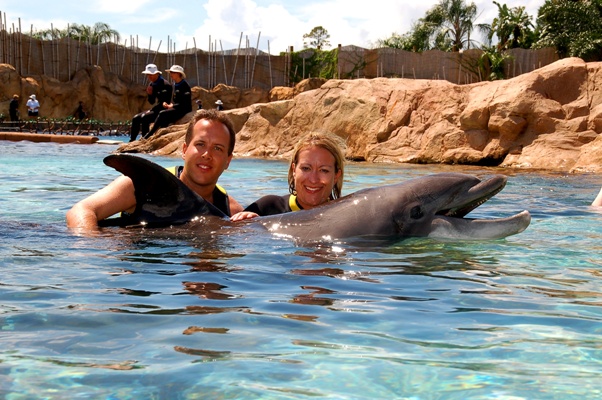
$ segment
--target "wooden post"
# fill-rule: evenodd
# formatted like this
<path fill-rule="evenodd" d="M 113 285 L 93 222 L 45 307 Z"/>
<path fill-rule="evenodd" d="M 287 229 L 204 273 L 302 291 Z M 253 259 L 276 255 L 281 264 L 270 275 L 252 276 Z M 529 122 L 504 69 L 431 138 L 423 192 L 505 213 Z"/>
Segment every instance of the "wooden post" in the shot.
<path fill-rule="evenodd" d="M 0 63 L 6 63 L 4 55 L 4 45 L 3 40 L 5 29 L 4 30 L 3 18 L 3 14 L 0 10 Z"/>
<path fill-rule="evenodd" d="M 238 57 L 243 34 L 241 31 L 238 48 L 236 54 L 235 62 L 231 79 L 230 86 L 233 86 L 234 79 L 236 71 L 236 69 L 238 61 Z"/>
<path fill-rule="evenodd" d="M 149 46 L 147 55 L 146 64 L 148 65 L 149 63 L 151 51 L 152 37 L 152 35 L 149 39 Z"/>
<path fill-rule="evenodd" d="M 211 63 L 212 59 L 211 58 L 212 46 L 212 42 L 211 35 L 209 35 L 208 39 L 208 43 L 207 64 L 207 76 L 208 88 L 212 88 L 212 76 L 210 71 L 211 69 Z"/>
<path fill-rule="evenodd" d="M 255 55 L 252 68 L 250 80 L 250 86 L 248 87 L 252 87 L 253 86 L 254 74 L 257 58 L 259 50 L 259 44 L 261 33 L 262 32 L 259 32 L 257 40 Z"/>
<path fill-rule="evenodd" d="M 220 47 L 222 55 L 222 59 L 224 75 L 224 83 L 227 84 L 227 74 L 226 69 L 225 56 L 222 43 L 220 39 Z"/>
<path fill-rule="evenodd" d="M 270 80 L 270 89 L 273 88 L 272 70 L 271 65 L 271 56 L 270 43 L 268 39 L 268 65 Z"/>
<path fill-rule="evenodd" d="M 197 80 L 197 86 L 201 86 L 199 76 L 198 54 L 199 49 L 198 51 L 196 44 L 196 41 L 194 37 L 193 38 L 193 43 L 195 51 L 195 64 Z"/>
<path fill-rule="evenodd" d="M 124 40 L 123 51 L 123 57 L 121 69 L 120 74 L 121 75 L 123 76 L 125 64 L 126 57 L 127 43 L 127 39 Z"/>
<path fill-rule="evenodd" d="M 22 49 L 23 43 L 23 38 L 21 22 L 21 18 L 18 19 L 19 33 L 19 72 L 22 77 L 23 75 L 23 47 Z"/>

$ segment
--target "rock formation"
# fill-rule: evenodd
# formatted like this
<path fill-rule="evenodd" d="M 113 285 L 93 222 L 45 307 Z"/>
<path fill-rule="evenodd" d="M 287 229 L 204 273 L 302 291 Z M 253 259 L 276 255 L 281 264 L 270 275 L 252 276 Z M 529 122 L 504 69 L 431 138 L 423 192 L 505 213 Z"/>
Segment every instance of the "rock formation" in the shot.
<path fill-rule="evenodd" d="M 469 164 L 575 172 L 602 172 L 602 63 L 587 63 L 577 58 L 567 58 L 513 79 L 464 85 L 457 85 L 441 80 L 415 80 L 407 79 L 307 80 L 293 88 L 274 88 L 269 94 L 251 90 L 244 91 L 222 85 L 210 91 L 195 86 L 193 98 L 203 98 L 204 105 L 211 105 L 218 98 L 224 102 L 238 132 L 235 152 L 236 156 L 271 157 L 288 157 L 296 141 L 308 131 L 329 131 L 347 139 L 347 159 L 376 162 Z M 117 151 L 179 155 L 186 127 L 184 118 L 181 124 L 160 130 L 151 139 L 122 145 Z M 145 98 L 130 92 L 127 85 L 119 88 L 118 93 L 130 93 L 128 116 Z M 104 87 L 93 80 L 93 93 Z M 6 81 L 0 74 L 0 85 Z M 109 108 L 108 114 L 118 112 Z"/>
<path fill-rule="evenodd" d="M 23 119 L 27 116 L 26 103 L 31 94 L 35 94 L 40 102 L 40 118 L 63 118 L 74 115 L 80 101 L 82 101 L 90 118 L 107 122 L 128 121 L 133 115 L 151 107 L 146 100 L 145 86 L 142 74 L 138 83 L 110 72 L 106 72 L 98 67 L 88 67 L 77 71 L 69 82 L 61 82 L 46 75 L 21 77 L 12 65 L 0 63 L 0 112 L 7 116 L 9 103 L 14 93 L 20 96 L 20 112 Z M 264 103 L 270 101 L 268 92 L 254 88 L 240 89 L 221 84 L 210 90 L 199 87 L 193 87 L 192 99 L 202 101 L 204 107 L 215 107 L 215 103 L 218 99 L 222 100 L 227 109 L 242 107 L 257 103 Z"/>
<path fill-rule="evenodd" d="M 237 156 L 270 157 L 287 157 L 298 139 L 308 131 L 329 131 L 347 139 L 347 159 L 377 162 L 470 164 L 577 172 L 602 172 L 602 63 L 588 63 L 576 58 L 567 58 L 514 79 L 465 85 L 457 85 L 441 80 L 376 79 L 368 80 L 329 80 L 316 89 L 297 94 L 293 99 L 276 101 L 228 111 L 238 131 L 235 152 Z M 174 126 L 148 141 L 122 146 L 119 151 L 142 151 L 166 155 L 179 153 L 185 126 Z"/>

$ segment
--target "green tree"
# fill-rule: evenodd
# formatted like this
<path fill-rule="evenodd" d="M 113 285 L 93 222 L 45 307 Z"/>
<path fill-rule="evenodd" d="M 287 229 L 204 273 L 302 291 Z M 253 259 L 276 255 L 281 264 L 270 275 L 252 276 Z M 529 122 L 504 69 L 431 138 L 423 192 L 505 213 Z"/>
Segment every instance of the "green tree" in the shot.
<path fill-rule="evenodd" d="M 93 44 L 98 44 L 111 41 L 112 38 L 116 42 L 120 42 L 120 34 L 115 30 L 110 28 L 109 24 L 98 22 L 92 26 L 86 25 L 82 25 L 75 23 L 62 30 L 56 28 L 38 31 L 33 34 L 33 37 L 43 40 L 59 39 L 69 37 L 76 40 L 79 40 Z"/>
<path fill-rule="evenodd" d="M 304 43 L 304 48 L 314 48 L 321 51 L 324 47 L 330 47 L 330 43 L 329 41 L 330 35 L 326 29 L 321 26 L 317 26 L 312 29 L 310 33 L 303 35 Z M 308 39 L 309 43 L 306 42 Z"/>
<path fill-rule="evenodd" d="M 537 21 L 537 27 L 539 38 L 533 47 L 541 48 L 546 47 L 555 47 L 560 57 L 574 56 L 582 58 L 587 61 L 602 61 L 602 0 L 546 0 L 544 4 L 539 10 Z"/>
<path fill-rule="evenodd" d="M 534 27 L 532 23 L 532 17 L 527 14 L 524 6 L 508 8 L 506 4 L 500 5 L 497 1 L 492 1 L 498 8 L 498 16 L 492 22 L 489 34 L 489 41 L 494 35 L 498 38 L 497 48 L 499 52 L 512 48 L 529 48 L 533 42 L 534 34 Z"/>
<path fill-rule="evenodd" d="M 431 35 L 432 31 L 428 24 L 423 24 L 425 23 L 418 22 L 413 24 L 411 31 L 405 34 L 401 35 L 393 33 L 391 37 L 377 41 L 377 47 L 386 47 L 402 49 L 407 51 L 420 52 L 432 49 L 429 39 Z"/>
<path fill-rule="evenodd" d="M 401 48 L 406 50 L 419 52 L 434 49 L 446 51 L 458 51 L 462 49 L 468 49 L 476 46 L 476 42 L 470 37 L 475 27 L 482 30 L 486 27 L 474 24 L 477 17 L 477 6 L 473 3 L 466 4 L 464 0 L 440 0 L 440 2 L 426 12 L 425 16 L 414 23 L 410 32 L 403 35 L 394 35 L 390 38 L 377 42 L 382 45 L 392 44 L 392 47 Z"/>

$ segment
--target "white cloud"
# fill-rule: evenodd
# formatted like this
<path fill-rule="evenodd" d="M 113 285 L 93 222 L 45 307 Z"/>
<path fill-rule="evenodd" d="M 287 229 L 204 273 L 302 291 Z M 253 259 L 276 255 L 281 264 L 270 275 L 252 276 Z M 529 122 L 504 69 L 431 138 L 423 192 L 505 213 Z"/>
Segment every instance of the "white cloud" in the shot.
<path fill-rule="evenodd" d="M 96 12 L 120 15 L 129 15 L 141 12 L 147 15 L 153 14 L 157 3 L 150 0 L 94 0 L 90 5 L 92 9 L 98 11 Z"/>
<path fill-rule="evenodd" d="M 99 22 L 105 22 L 122 35 L 122 40 L 138 36 L 139 47 L 148 48 L 148 41 L 151 36 L 153 50 L 162 41 L 161 51 L 165 51 L 168 37 L 175 43 L 178 51 L 193 46 L 193 37 L 198 47 L 207 50 L 209 46 L 209 37 L 219 47 L 221 42 L 224 49 L 237 49 L 242 32 L 244 47 L 247 37 L 251 46 L 256 46 L 258 35 L 261 34 L 259 47 L 266 51 L 269 40 L 271 54 L 276 54 L 292 46 L 299 51 L 303 46 L 303 35 L 310 32 L 315 26 L 322 26 L 329 32 L 332 48 L 339 44 L 369 47 L 379 39 L 387 38 L 393 33 L 403 34 L 410 30 L 413 22 L 422 17 L 438 0 L 381 0 L 369 2 L 362 0 L 280 0 L 181 0 L 178 4 L 159 3 L 154 0 L 94 0 L 87 2 L 80 0 L 54 0 L 51 7 L 46 1 L 34 0 L 27 2 L 0 0 L 0 10 L 6 13 L 9 28 L 21 18 L 23 31 L 28 31 L 32 23 L 37 30 L 50 28 L 50 23 L 61 29 L 74 22 L 89 25 Z M 475 0 L 480 13 L 479 22 L 490 22 L 497 14 L 497 8 L 491 0 Z M 534 17 L 544 0 L 507 0 L 499 2 L 510 7 L 525 5 L 528 13 Z"/>

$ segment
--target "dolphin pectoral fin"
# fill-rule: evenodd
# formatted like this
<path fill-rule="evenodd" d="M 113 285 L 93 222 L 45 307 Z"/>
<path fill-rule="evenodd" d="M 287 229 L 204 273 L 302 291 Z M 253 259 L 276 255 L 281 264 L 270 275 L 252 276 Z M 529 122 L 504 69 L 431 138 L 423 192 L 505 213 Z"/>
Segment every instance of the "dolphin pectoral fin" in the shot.
<path fill-rule="evenodd" d="M 531 222 L 531 214 L 527 211 L 523 211 L 515 215 L 507 218 L 484 220 L 486 219 L 469 219 L 440 216 L 436 216 L 431 223 L 431 231 L 428 236 L 434 238 L 443 238 L 462 239 L 477 240 L 498 239 L 517 234 L 525 230 Z"/>
<path fill-rule="evenodd" d="M 208 202 L 189 188 L 179 179 L 163 167 L 144 158 L 125 154 L 114 154 L 108 156 L 103 160 L 105 164 L 112 167 L 130 178 L 134 185 L 136 201 L 135 211 L 130 215 L 115 221 L 108 220 L 100 226 L 130 225 L 163 226 L 186 223 L 201 215 L 212 215 L 220 217 L 227 217 L 224 213 L 212 204 Z"/>

